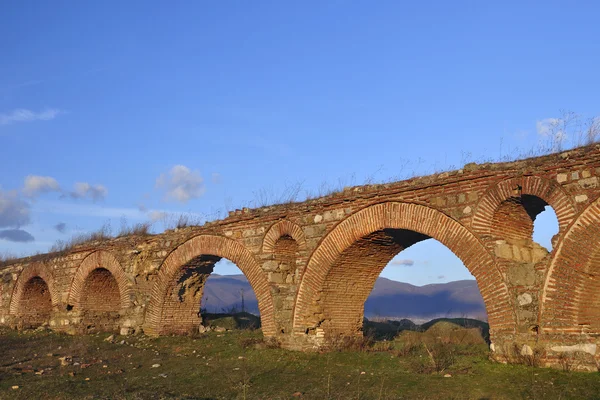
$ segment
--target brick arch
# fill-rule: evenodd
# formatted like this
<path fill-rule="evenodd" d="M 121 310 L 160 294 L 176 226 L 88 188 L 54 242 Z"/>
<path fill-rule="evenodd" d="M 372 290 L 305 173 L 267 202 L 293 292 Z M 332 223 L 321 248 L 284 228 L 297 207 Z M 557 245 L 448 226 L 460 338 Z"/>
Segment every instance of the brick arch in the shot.
<path fill-rule="evenodd" d="M 566 194 L 561 186 L 551 180 L 534 176 L 525 176 L 508 179 L 500 182 L 489 189 L 477 204 L 476 211 L 472 220 L 472 228 L 475 233 L 482 235 L 488 235 L 491 233 L 492 223 L 495 214 L 502 203 L 516 196 L 523 195 L 535 196 L 544 201 L 554 209 L 559 223 L 559 233 L 563 232 L 576 216 L 576 208 L 571 198 Z M 519 187 L 521 190 L 514 190 Z"/>
<path fill-rule="evenodd" d="M 9 313 L 13 315 L 19 315 L 21 312 L 20 307 L 25 288 L 28 282 L 32 279 L 38 277 L 42 279 L 48 287 L 50 294 L 51 304 L 53 308 L 57 307 L 59 303 L 59 294 L 56 289 L 53 275 L 48 266 L 42 263 L 35 263 L 27 266 L 21 271 L 14 286 L 9 307 Z"/>
<path fill-rule="evenodd" d="M 320 300 L 320 292 L 324 290 L 328 275 L 335 264 L 351 246 L 367 236 L 385 229 L 399 229 L 415 232 L 423 238 L 427 236 L 438 240 L 459 257 L 476 280 L 487 309 L 490 326 L 493 332 L 513 332 L 517 324 L 510 301 L 508 289 L 496 265 L 493 257 L 475 235 L 470 232 L 466 227 L 438 210 L 422 205 L 410 203 L 386 202 L 365 208 L 355 213 L 339 223 L 323 239 L 310 258 L 297 295 L 294 313 L 294 334 L 303 334 L 311 318 L 311 307 Z"/>
<path fill-rule="evenodd" d="M 80 310 L 82 306 L 81 302 L 84 295 L 84 291 L 86 280 L 92 272 L 98 269 L 104 269 L 108 270 L 117 283 L 119 289 L 120 307 L 121 311 L 127 309 L 132 305 L 133 293 L 132 284 L 120 264 L 112 253 L 103 250 L 99 250 L 92 253 L 85 257 L 79 266 L 72 280 L 69 293 L 68 304 L 73 306 L 74 310 Z"/>
<path fill-rule="evenodd" d="M 197 257 L 204 255 L 210 255 L 229 259 L 242 271 L 247 278 L 256 296 L 260 313 L 263 335 L 268 336 L 274 336 L 276 330 L 275 326 L 273 301 L 267 279 L 255 258 L 244 246 L 234 240 L 219 236 L 209 235 L 201 235 L 192 238 L 179 246 L 169 254 L 160 267 L 152 292 L 145 319 L 145 333 L 152 335 L 159 335 L 164 302 L 169 286 L 183 265 Z"/>
<path fill-rule="evenodd" d="M 588 333 L 600 333 L 600 198 L 597 198 L 575 219 L 561 239 L 557 243 L 556 250 L 546 274 L 544 285 L 542 291 L 542 300 L 540 308 L 540 324 L 542 331 L 547 332 Z"/>
<path fill-rule="evenodd" d="M 297 242 L 299 249 L 306 249 L 306 241 L 304 233 L 298 225 L 288 220 L 282 220 L 271 226 L 265 235 L 262 249 L 263 253 L 268 254 L 273 253 L 277 240 L 284 236 L 289 236 Z"/>

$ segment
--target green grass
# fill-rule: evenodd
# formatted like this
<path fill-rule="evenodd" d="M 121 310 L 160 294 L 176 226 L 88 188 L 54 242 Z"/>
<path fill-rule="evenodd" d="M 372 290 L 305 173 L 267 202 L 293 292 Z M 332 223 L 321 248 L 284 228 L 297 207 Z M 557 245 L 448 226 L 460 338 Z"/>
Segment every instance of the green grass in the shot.
<path fill-rule="evenodd" d="M 290 399 L 294 393 L 301 392 L 303 399 L 558 399 L 587 399 L 600 398 L 600 377 L 598 373 L 580 373 L 497 364 L 488 360 L 485 346 L 458 347 L 453 350 L 457 361 L 440 374 L 421 367 L 429 365 L 426 353 L 419 348 L 404 356 L 390 343 L 376 345 L 383 350 L 362 352 L 338 351 L 325 354 L 292 352 L 263 345 L 260 331 L 234 331 L 222 333 L 213 332 L 197 337 L 164 337 L 153 339 L 142 336 L 116 338 L 114 343 L 104 341 L 108 334 L 81 336 L 76 337 L 47 332 L 20 333 L 3 329 L 0 333 L 0 399 L 208 399 Z M 72 357 L 62 367 L 60 357 Z M 448 372 L 452 377 L 443 377 Z"/>

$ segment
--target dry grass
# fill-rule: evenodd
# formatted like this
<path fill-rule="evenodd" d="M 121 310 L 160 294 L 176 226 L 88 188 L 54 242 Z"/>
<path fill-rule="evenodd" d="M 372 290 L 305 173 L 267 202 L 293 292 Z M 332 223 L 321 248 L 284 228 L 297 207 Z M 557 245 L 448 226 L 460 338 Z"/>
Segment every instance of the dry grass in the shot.
<path fill-rule="evenodd" d="M 90 242 L 101 242 L 106 241 L 113 238 L 111 233 L 111 229 L 110 224 L 104 224 L 102 227 L 95 231 L 87 233 L 76 234 L 69 239 L 64 241 L 59 239 L 50 249 L 50 253 L 65 253 L 71 250 L 76 247 L 84 244 Z"/>
<path fill-rule="evenodd" d="M 4 253 L 0 253 L 0 266 L 3 266 L 11 264 L 15 262 L 19 257 L 11 253 L 5 252 Z"/>
<path fill-rule="evenodd" d="M 125 224 L 121 224 L 121 228 L 116 237 L 133 236 L 145 236 L 150 234 L 150 229 L 152 224 L 148 222 L 143 223 L 139 223 L 131 225 Z"/>
<path fill-rule="evenodd" d="M 323 349 L 324 352 L 334 351 L 338 352 L 347 351 L 357 351 L 361 352 L 370 351 L 373 349 L 375 342 L 373 335 L 341 335 L 330 335 L 327 339 L 326 343 Z"/>

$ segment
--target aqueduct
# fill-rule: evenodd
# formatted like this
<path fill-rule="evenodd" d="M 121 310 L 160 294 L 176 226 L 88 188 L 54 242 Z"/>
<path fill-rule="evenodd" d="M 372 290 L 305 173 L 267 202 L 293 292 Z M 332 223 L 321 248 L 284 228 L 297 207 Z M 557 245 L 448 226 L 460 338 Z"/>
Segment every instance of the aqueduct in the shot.
<path fill-rule="evenodd" d="M 258 299 L 264 336 L 274 337 L 286 348 L 304 350 L 320 348 L 331 335 L 361 335 L 365 301 L 379 273 L 396 254 L 419 241 L 434 238 L 449 248 L 475 277 L 487 309 L 493 351 L 500 360 L 516 345 L 523 352 L 542 347 L 546 365 L 554 365 L 563 354 L 580 354 L 583 367 L 597 368 L 600 355 L 596 350 L 600 342 L 600 144 L 569 151 L 507 163 L 468 164 L 458 170 L 387 184 L 352 187 L 315 200 L 233 211 L 225 219 L 154 235 L 122 237 L 83 244 L 65 252 L 45 254 L 16 260 L 0 267 L 0 323 L 14 327 L 33 327 L 47 323 L 52 329 L 74 333 L 100 331 L 143 332 L 149 335 L 183 334 L 198 328 L 200 303 L 205 282 L 217 261 L 224 257 L 235 263 L 247 277 Z M 533 220 L 548 205 L 554 209 L 560 226 L 551 253 L 532 240 Z"/>

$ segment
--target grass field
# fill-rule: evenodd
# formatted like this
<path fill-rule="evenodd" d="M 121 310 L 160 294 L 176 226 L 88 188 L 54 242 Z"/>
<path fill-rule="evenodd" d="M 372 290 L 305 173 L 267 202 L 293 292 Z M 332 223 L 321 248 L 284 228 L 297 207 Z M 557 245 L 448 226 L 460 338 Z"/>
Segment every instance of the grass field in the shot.
<path fill-rule="evenodd" d="M 47 332 L 23 332 L 0 330 L 0 399 L 294 399 L 600 399 L 600 375 L 596 373 L 579 373 L 495 363 L 487 359 L 487 345 L 454 346 L 450 348 L 451 362 L 436 370 L 427 351 L 420 347 L 408 347 L 396 342 L 378 342 L 364 347 L 362 351 L 334 351 L 327 353 L 302 353 L 273 348 L 263 341 L 259 330 L 245 330 L 220 333 L 212 332 L 196 337 L 164 337 L 153 339 L 143 336 L 115 337 L 114 342 L 105 341 L 109 334 L 71 336 Z M 442 356 L 431 347 L 437 358 Z"/>

